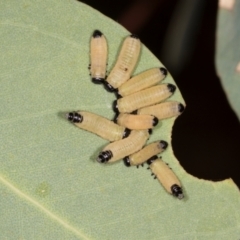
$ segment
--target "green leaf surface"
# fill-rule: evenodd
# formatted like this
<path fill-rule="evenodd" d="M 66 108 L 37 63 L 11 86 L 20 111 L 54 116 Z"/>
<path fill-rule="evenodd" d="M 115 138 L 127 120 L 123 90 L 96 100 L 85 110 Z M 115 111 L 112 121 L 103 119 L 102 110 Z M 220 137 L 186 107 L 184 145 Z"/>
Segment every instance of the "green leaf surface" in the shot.
<path fill-rule="evenodd" d="M 239 92 L 240 88 L 240 23 L 240 1 L 229 1 L 229 3 L 236 3 L 229 9 L 219 8 L 218 20 L 217 43 L 217 53 L 216 58 L 217 70 L 228 99 L 233 109 L 236 113 L 240 120 L 240 96 Z"/>
<path fill-rule="evenodd" d="M 27 240 L 48 239 L 157 239 L 172 240 L 201 239 L 222 240 L 240 239 L 240 200 L 239 191 L 231 179 L 215 183 L 198 179 L 186 173 L 174 156 L 170 146 L 162 155 L 164 161 L 168 162 L 183 184 L 186 197 L 181 201 L 166 193 L 158 181 L 153 180 L 146 168 L 126 168 L 121 161 L 110 165 L 101 165 L 94 160 L 99 150 L 106 145 L 106 141 L 90 133 L 76 128 L 62 117 L 62 113 L 73 110 L 88 110 L 110 118 L 114 116 L 110 105 L 115 97 L 100 86 L 91 83 L 87 67 L 89 63 L 89 42 L 92 32 L 96 29 L 100 29 L 108 39 L 109 55 L 109 70 L 113 64 L 123 38 L 129 34 L 124 28 L 88 6 L 73 0 L 1 0 L 0 5 L 1 70 L 0 79 L 1 115 L 0 120 L 1 143 L 0 192 L 1 196 L 0 207 L 0 240 L 21 239 Z M 163 65 L 149 51 L 146 47 L 143 47 L 140 60 L 135 73 Z M 161 139 L 171 142 L 171 129 L 175 119 L 163 120 L 154 132 L 149 141 Z M 179 89 L 171 99 L 183 102 Z M 173 83 L 173 80 L 169 74 L 164 82 Z"/>

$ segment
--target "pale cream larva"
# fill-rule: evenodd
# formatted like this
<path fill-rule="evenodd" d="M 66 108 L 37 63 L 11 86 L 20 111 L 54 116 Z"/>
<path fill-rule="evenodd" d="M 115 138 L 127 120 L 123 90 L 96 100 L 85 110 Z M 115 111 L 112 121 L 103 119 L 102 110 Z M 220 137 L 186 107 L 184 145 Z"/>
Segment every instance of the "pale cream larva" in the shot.
<path fill-rule="evenodd" d="M 170 84 L 162 84 L 137 92 L 119 99 L 114 101 L 113 104 L 113 108 L 115 112 L 126 113 L 130 113 L 140 108 L 153 105 L 158 103 L 166 99 L 172 95 L 175 92 L 176 88 L 174 85 Z"/>
<path fill-rule="evenodd" d="M 149 144 L 139 151 L 129 156 L 124 158 L 124 164 L 128 167 L 133 166 L 137 166 L 142 164 L 152 157 L 162 152 L 167 148 L 168 144 L 166 141 L 161 140 Z"/>
<path fill-rule="evenodd" d="M 98 30 L 95 30 L 93 33 L 90 44 L 90 71 L 92 79 L 93 82 L 97 84 L 102 83 L 105 81 L 106 74 L 107 56 L 107 43 L 106 39 L 102 33 Z"/>
<path fill-rule="evenodd" d="M 166 191 L 179 199 L 185 198 L 184 197 L 180 181 L 179 180 L 173 171 L 168 167 L 166 163 L 161 160 L 163 159 L 161 159 L 156 156 L 155 156 L 151 158 L 146 162 L 149 164 L 149 167 L 154 175 L 155 175 L 162 185 L 166 190 Z"/>
<path fill-rule="evenodd" d="M 121 49 L 116 62 L 113 68 L 107 78 L 105 84 L 106 89 L 109 91 L 114 91 L 125 82 L 130 79 L 132 73 L 136 65 L 139 58 L 141 47 L 141 43 L 139 39 L 136 35 L 129 35 L 124 41 Z"/>
<path fill-rule="evenodd" d="M 108 144 L 99 154 L 97 160 L 100 163 L 105 163 L 110 162 L 108 163 L 114 162 L 120 160 L 126 156 L 127 156 L 140 150 L 144 145 L 149 137 L 149 135 L 148 130 L 132 130 L 129 136 L 121 140 Z"/>
<path fill-rule="evenodd" d="M 151 106 L 145 107 L 138 110 L 137 113 L 141 115 L 151 114 L 155 116 L 160 120 L 177 116 L 181 114 L 184 110 L 185 109 L 184 105 L 178 102 L 174 101 L 167 101 L 165 102 Z"/>
<path fill-rule="evenodd" d="M 107 119 L 103 117 L 93 113 L 85 111 L 80 111 L 78 112 L 71 112 L 66 115 L 67 119 L 71 122 L 72 122 L 78 127 L 93 133 L 103 138 L 112 142 L 112 141 L 116 141 L 126 137 L 130 134 L 130 130 L 116 124 L 114 122 Z"/>
<path fill-rule="evenodd" d="M 165 78 L 167 74 L 167 70 L 165 68 L 161 67 L 159 68 L 153 68 L 143 72 L 135 76 L 123 84 L 118 88 L 118 94 L 123 97 L 142 90 L 153 86 L 159 83 Z"/>
<path fill-rule="evenodd" d="M 139 115 L 122 113 L 118 115 L 116 120 L 115 120 L 118 125 L 119 123 L 119 125 L 129 129 L 136 130 L 150 129 L 154 127 L 158 124 L 158 120 L 155 116 L 149 115 Z"/>

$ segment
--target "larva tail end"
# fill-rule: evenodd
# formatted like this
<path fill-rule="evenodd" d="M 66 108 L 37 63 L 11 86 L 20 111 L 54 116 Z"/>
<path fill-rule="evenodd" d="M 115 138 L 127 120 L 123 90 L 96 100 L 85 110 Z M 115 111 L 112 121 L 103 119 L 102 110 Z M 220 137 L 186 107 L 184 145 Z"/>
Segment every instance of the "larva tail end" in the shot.
<path fill-rule="evenodd" d="M 71 121 L 69 122 L 77 123 L 81 123 L 83 120 L 83 116 L 76 112 L 69 112 L 71 113 L 67 113 L 66 116 L 67 120 Z"/>
<path fill-rule="evenodd" d="M 153 156 L 146 161 L 148 165 L 150 165 L 157 159 L 159 158 L 155 155 L 156 156 Z"/>
<path fill-rule="evenodd" d="M 109 92 L 114 92 L 117 90 L 111 86 L 106 80 L 104 83 L 104 88 Z"/>
<path fill-rule="evenodd" d="M 117 114 L 119 114 L 119 112 L 117 104 L 117 100 L 114 100 L 112 105 L 113 111 Z"/>
<path fill-rule="evenodd" d="M 135 34 L 131 34 L 130 37 L 132 38 L 139 39 L 139 37 Z"/>
<path fill-rule="evenodd" d="M 130 135 L 131 131 L 130 129 L 126 128 L 125 129 L 123 135 L 122 139 L 123 137 L 123 139 L 128 137 Z"/>
<path fill-rule="evenodd" d="M 178 106 L 178 110 L 180 114 L 181 113 L 185 110 L 185 106 L 184 105 L 180 103 Z"/>
<path fill-rule="evenodd" d="M 163 74 L 161 75 L 167 76 L 168 72 L 166 68 L 160 67 L 160 72 Z"/>
<path fill-rule="evenodd" d="M 92 82 L 95 84 L 101 84 L 106 80 L 103 78 L 99 78 L 95 77 L 97 78 L 92 78 Z"/>
<path fill-rule="evenodd" d="M 101 163 L 105 163 L 109 161 L 112 157 L 113 156 L 111 151 L 104 151 L 100 153 L 97 159 L 98 162 Z"/>
<path fill-rule="evenodd" d="M 92 38 L 97 38 L 102 36 L 102 32 L 98 30 L 96 30 L 94 31 L 92 36 L 94 37 Z"/>
<path fill-rule="evenodd" d="M 176 86 L 172 84 L 167 84 L 167 86 L 170 92 L 173 93 L 175 92 L 176 88 Z"/>
<path fill-rule="evenodd" d="M 152 126 L 155 127 L 158 123 L 159 122 L 157 117 L 154 117 L 153 120 Z"/>
<path fill-rule="evenodd" d="M 124 159 L 123 157 L 123 161 L 126 167 L 130 167 L 131 166 L 129 157 L 125 157 Z"/>
<path fill-rule="evenodd" d="M 168 147 L 168 143 L 166 141 L 162 140 L 161 139 L 160 144 L 163 150 L 164 148 L 164 150 Z"/>
<path fill-rule="evenodd" d="M 171 189 L 173 196 L 177 197 L 179 199 L 183 199 L 184 197 L 182 190 L 182 188 L 176 184 L 174 184 L 171 188 Z"/>
<path fill-rule="evenodd" d="M 113 119 L 112 120 L 113 122 L 117 124 L 117 120 L 119 115 L 119 113 L 116 113 Z"/>
<path fill-rule="evenodd" d="M 117 99 L 119 99 L 123 97 L 118 93 L 120 92 L 116 91 L 114 92 Z"/>

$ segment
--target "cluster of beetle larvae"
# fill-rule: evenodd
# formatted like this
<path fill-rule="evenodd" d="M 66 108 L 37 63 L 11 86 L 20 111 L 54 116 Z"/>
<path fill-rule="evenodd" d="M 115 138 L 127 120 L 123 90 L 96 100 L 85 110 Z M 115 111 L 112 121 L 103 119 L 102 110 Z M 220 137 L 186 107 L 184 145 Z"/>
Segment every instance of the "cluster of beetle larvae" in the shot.
<path fill-rule="evenodd" d="M 95 30 L 91 38 L 90 45 L 90 73 L 93 83 L 99 84 L 103 84 L 107 91 L 116 93 L 117 98 L 113 103 L 113 109 L 116 115 L 113 121 L 90 112 L 85 111 L 71 112 L 67 114 L 67 119 L 78 127 L 93 133 L 111 142 L 98 154 L 97 161 L 100 163 L 111 163 L 123 159 L 126 166 L 139 166 L 146 162 L 155 176 L 169 193 L 180 199 L 184 197 L 180 182 L 174 173 L 161 158 L 156 156 L 167 148 L 168 144 L 165 140 L 157 141 L 144 146 L 149 137 L 152 128 L 158 124 L 158 120 L 161 120 L 179 115 L 184 111 L 184 107 L 181 103 L 174 101 L 163 101 L 170 97 L 175 91 L 176 87 L 171 84 L 158 84 L 167 76 L 167 71 L 164 67 L 150 69 L 132 77 L 131 76 L 139 58 L 141 47 L 141 43 L 139 39 L 136 35 L 131 35 L 125 38 L 117 59 L 115 65 L 106 78 L 107 54 L 107 42 L 105 37 L 99 30 Z"/>

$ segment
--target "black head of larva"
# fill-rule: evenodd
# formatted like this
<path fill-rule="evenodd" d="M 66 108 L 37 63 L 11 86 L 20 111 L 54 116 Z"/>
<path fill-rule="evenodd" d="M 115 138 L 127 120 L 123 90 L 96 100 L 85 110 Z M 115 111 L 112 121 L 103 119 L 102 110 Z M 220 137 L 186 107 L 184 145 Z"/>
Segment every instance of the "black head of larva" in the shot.
<path fill-rule="evenodd" d="M 112 87 L 109 83 L 105 81 L 104 84 L 104 88 L 109 92 L 115 92 L 116 90 L 116 89 Z"/>
<path fill-rule="evenodd" d="M 157 159 L 159 158 L 155 155 L 156 156 L 153 156 L 146 161 L 148 165 L 150 165 Z"/>
<path fill-rule="evenodd" d="M 183 199 L 184 197 L 182 190 L 182 188 L 176 184 L 174 184 L 171 188 L 172 194 L 179 199 Z"/>
<path fill-rule="evenodd" d="M 102 36 L 102 35 L 101 31 L 97 30 L 94 31 L 92 36 L 94 37 L 92 38 L 97 38 Z"/>
<path fill-rule="evenodd" d="M 178 106 L 178 109 L 179 113 L 182 113 L 185 109 L 184 105 L 180 103 Z"/>
<path fill-rule="evenodd" d="M 103 78 L 92 78 L 92 82 L 96 84 L 101 84 L 106 80 Z"/>
<path fill-rule="evenodd" d="M 123 139 L 129 136 L 131 132 L 131 130 L 127 128 L 125 128 L 123 135 L 122 139 L 123 137 Z"/>
<path fill-rule="evenodd" d="M 131 34 L 130 37 L 132 38 L 139 39 L 139 37 L 135 34 Z"/>
<path fill-rule="evenodd" d="M 100 153 L 97 159 L 98 162 L 100 163 L 104 163 L 109 161 L 112 157 L 113 156 L 111 151 L 109 150 L 105 151 L 104 151 Z"/>
<path fill-rule="evenodd" d="M 153 120 L 152 126 L 155 127 L 158 123 L 158 121 L 159 123 L 158 118 L 154 117 Z"/>
<path fill-rule="evenodd" d="M 166 68 L 161 67 L 159 68 L 161 73 L 165 76 L 169 73 L 168 72 Z"/>
<path fill-rule="evenodd" d="M 114 100 L 112 105 L 113 111 L 117 114 L 119 114 L 119 112 L 117 104 L 117 100 Z"/>
<path fill-rule="evenodd" d="M 172 84 L 167 84 L 167 86 L 169 90 L 169 92 L 170 92 L 174 93 L 176 89 L 176 86 Z"/>
<path fill-rule="evenodd" d="M 66 116 L 69 121 L 75 123 L 81 123 L 83 120 L 83 116 L 76 112 L 71 112 L 66 115 Z"/>
<path fill-rule="evenodd" d="M 168 143 L 165 141 L 161 140 L 160 143 L 163 150 L 164 148 L 164 150 L 168 147 Z"/>
<path fill-rule="evenodd" d="M 129 157 L 128 156 L 124 158 L 123 157 L 123 161 L 126 167 L 130 167 L 131 166 Z"/>

